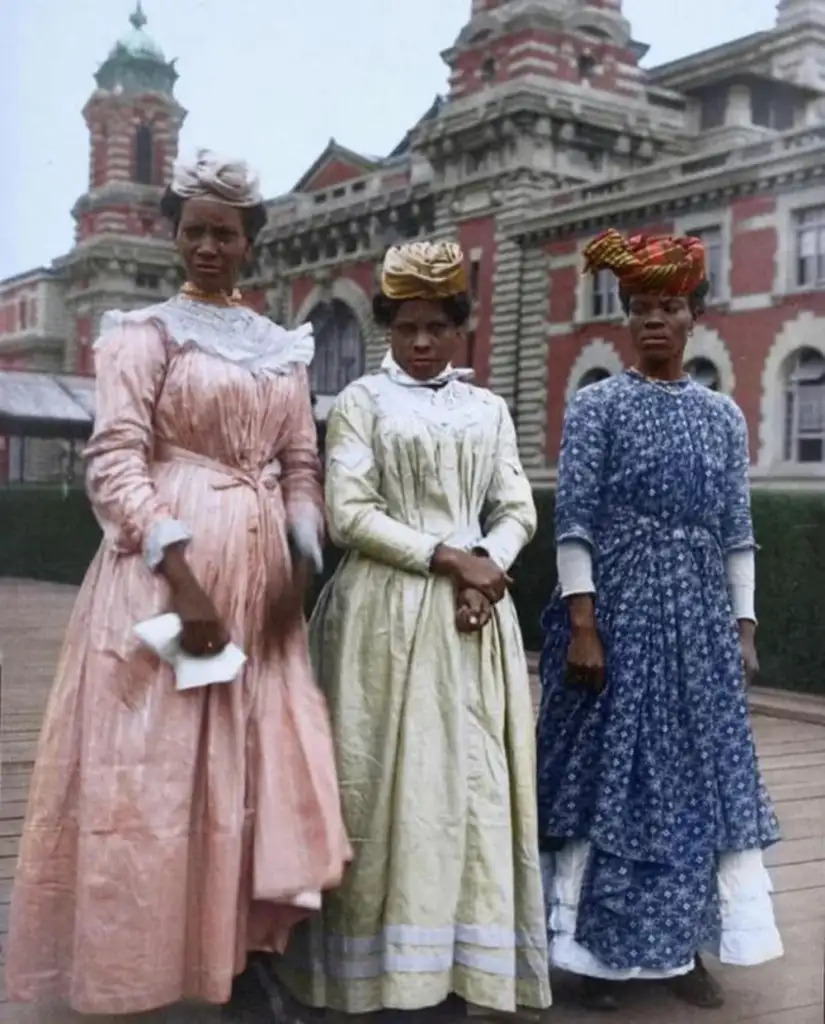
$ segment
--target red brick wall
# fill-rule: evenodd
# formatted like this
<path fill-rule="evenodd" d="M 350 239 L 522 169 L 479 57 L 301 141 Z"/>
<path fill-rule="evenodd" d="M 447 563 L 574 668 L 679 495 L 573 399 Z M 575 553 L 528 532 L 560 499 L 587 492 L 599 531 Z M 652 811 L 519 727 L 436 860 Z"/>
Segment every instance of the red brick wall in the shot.
<path fill-rule="evenodd" d="M 731 354 L 736 382 L 735 392 L 732 396 L 742 409 L 748 423 L 752 462 L 756 459 L 758 452 L 762 394 L 762 373 L 767 356 L 786 322 L 795 319 L 803 310 L 825 318 L 825 293 L 816 292 L 803 295 L 790 296 L 773 306 L 765 309 L 733 313 L 710 310 L 702 321 L 706 327 L 718 333 Z M 626 366 L 632 365 L 633 355 L 628 333 L 623 324 L 593 323 L 582 326 L 579 330 L 550 338 L 548 365 L 547 428 L 547 457 L 549 465 L 556 465 L 564 414 L 566 389 L 575 360 L 590 341 L 599 338 L 614 344 Z"/>
<path fill-rule="evenodd" d="M 341 276 L 351 281 L 359 286 L 367 298 L 370 302 L 376 290 L 376 268 L 374 263 L 370 261 L 354 264 L 350 264 L 341 268 Z"/>
<path fill-rule="evenodd" d="M 732 205 L 732 226 L 730 292 L 733 297 L 745 295 L 771 293 L 774 288 L 777 241 L 775 229 L 771 227 L 742 230 L 744 223 L 753 218 L 774 214 L 776 201 L 770 196 L 742 199 Z"/>
<path fill-rule="evenodd" d="M 493 81 L 509 81 L 526 75 L 543 74 L 550 78 L 578 85 L 582 80 L 578 59 L 586 53 L 593 59 L 593 68 L 587 79 L 591 88 L 621 95 L 638 95 L 638 89 L 626 76 L 636 74 L 636 58 L 632 51 L 598 40 L 585 41 L 577 34 L 536 29 L 508 33 L 457 55 L 453 68 L 453 94 L 462 96 L 469 95 L 487 86 L 484 73 L 490 65 L 494 70 Z"/>

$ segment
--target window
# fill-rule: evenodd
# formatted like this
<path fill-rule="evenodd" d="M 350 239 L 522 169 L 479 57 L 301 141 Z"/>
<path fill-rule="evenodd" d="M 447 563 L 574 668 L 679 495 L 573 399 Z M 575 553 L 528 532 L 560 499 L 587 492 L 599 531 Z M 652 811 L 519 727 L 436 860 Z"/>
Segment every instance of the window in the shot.
<path fill-rule="evenodd" d="M 786 380 L 785 403 L 785 461 L 803 464 L 825 464 L 825 356 L 813 349 L 803 349 L 792 359 Z"/>
<path fill-rule="evenodd" d="M 795 217 L 795 235 L 796 285 L 800 287 L 813 287 L 825 284 L 825 207 L 816 207 L 796 212 Z"/>
<path fill-rule="evenodd" d="M 487 57 L 483 62 L 481 66 L 481 78 L 486 83 L 492 83 L 496 77 L 496 63 L 494 57 Z"/>
<path fill-rule="evenodd" d="M 601 270 L 592 278 L 591 313 L 593 317 L 606 317 L 616 315 L 620 310 L 617 279 L 610 270 Z"/>
<path fill-rule="evenodd" d="M 723 242 L 721 227 L 708 227 L 690 232 L 691 236 L 698 238 L 704 243 L 706 254 L 707 275 L 709 284 L 708 301 L 719 300 L 724 295 Z"/>
<path fill-rule="evenodd" d="M 28 325 L 28 308 L 25 300 L 20 300 L 18 308 L 18 329 L 22 331 L 27 329 Z"/>
<path fill-rule="evenodd" d="M 136 286 L 141 289 L 154 290 L 160 288 L 160 279 L 159 275 L 148 272 L 138 272 L 136 276 Z"/>
<path fill-rule="evenodd" d="M 154 142 L 151 128 L 145 125 L 140 125 L 137 129 L 134 142 L 134 181 L 140 184 L 150 185 L 154 183 L 154 170 L 153 166 Z"/>
<path fill-rule="evenodd" d="M 779 131 L 789 130 L 794 127 L 795 115 L 795 105 L 791 93 L 779 83 L 755 82 L 750 87 L 751 103 L 751 117 L 753 124 Z"/>
<path fill-rule="evenodd" d="M 477 258 L 472 260 L 470 266 L 469 286 L 470 296 L 473 300 L 477 299 L 479 294 L 481 265 L 481 260 Z"/>
<path fill-rule="evenodd" d="M 589 52 L 584 52 L 578 58 L 577 63 L 579 78 L 584 81 L 588 81 L 595 71 L 597 63 L 596 58 Z"/>
<path fill-rule="evenodd" d="M 598 366 L 589 370 L 582 376 L 577 385 L 576 390 L 578 391 L 611 377 L 611 373 L 607 370 Z"/>
<path fill-rule="evenodd" d="M 721 127 L 725 124 L 727 112 L 728 96 L 726 88 L 719 88 L 708 92 L 703 95 L 700 102 L 700 130 L 706 131 Z"/>
<path fill-rule="evenodd" d="M 364 372 L 364 346 L 358 321 L 348 306 L 337 298 L 314 307 L 309 319 L 313 325 L 315 335 L 316 353 L 310 368 L 310 378 L 311 390 L 318 396 L 335 395 Z"/>
<path fill-rule="evenodd" d="M 719 372 L 714 363 L 707 359 L 699 357 L 691 360 L 685 365 L 685 370 L 697 383 L 717 392 L 721 390 L 721 380 Z"/>

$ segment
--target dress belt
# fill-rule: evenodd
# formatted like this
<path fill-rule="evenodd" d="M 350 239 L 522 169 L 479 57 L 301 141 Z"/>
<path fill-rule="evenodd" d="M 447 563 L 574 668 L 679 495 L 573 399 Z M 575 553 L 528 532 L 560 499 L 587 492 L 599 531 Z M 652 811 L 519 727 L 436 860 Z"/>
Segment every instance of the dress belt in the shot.
<path fill-rule="evenodd" d="M 280 486 L 281 466 L 277 460 L 273 460 L 259 469 L 254 469 L 232 465 L 182 447 L 166 443 L 160 443 L 155 449 L 155 462 L 182 462 L 209 470 L 226 478 L 212 485 L 214 490 L 225 490 L 241 486 L 247 486 L 259 493 L 271 492 Z"/>

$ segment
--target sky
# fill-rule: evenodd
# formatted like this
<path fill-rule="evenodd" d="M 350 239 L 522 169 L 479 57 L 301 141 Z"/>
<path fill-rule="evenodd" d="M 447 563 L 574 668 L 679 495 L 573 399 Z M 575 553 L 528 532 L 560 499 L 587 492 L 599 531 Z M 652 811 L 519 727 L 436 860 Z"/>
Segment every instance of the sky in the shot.
<path fill-rule="evenodd" d="M 179 68 L 178 99 L 189 112 L 181 138 L 182 155 L 202 146 L 244 158 L 259 171 L 267 198 L 289 190 L 333 137 L 345 146 L 370 155 L 388 154 L 447 84 L 447 69 L 440 57 L 469 17 L 470 0 L 212 0 L 144 0 L 148 31 Z M 88 137 L 81 111 L 94 86 L 93 74 L 128 26 L 134 0 L 0 0 L 0 140 L 5 157 L 0 162 L 0 279 L 49 262 L 72 247 L 71 206 L 87 187 Z M 649 67 L 774 25 L 776 0 L 624 0 L 623 8 L 637 39 L 651 46 L 645 65 Z"/>

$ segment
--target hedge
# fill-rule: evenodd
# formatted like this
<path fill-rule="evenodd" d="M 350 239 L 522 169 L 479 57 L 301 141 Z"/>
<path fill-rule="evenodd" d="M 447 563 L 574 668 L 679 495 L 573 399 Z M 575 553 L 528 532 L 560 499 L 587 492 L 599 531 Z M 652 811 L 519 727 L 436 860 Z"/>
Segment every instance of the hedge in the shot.
<path fill-rule="evenodd" d="M 763 684 L 779 688 L 825 693 L 825 495 L 770 492 L 756 492 L 753 497 L 755 528 L 761 547 L 757 557 L 759 642 Z M 80 582 L 99 542 L 100 532 L 82 492 L 73 490 L 66 495 L 54 489 L 0 489 L 0 577 L 28 578 L 75 584 Z M 539 526 L 537 537 L 514 567 L 514 594 L 528 650 L 540 648 L 539 616 L 556 581 L 553 545 L 553 492 L 538 492 Z M 326 572 L 331 572 L 341 554 L 330 550 Z"/>

